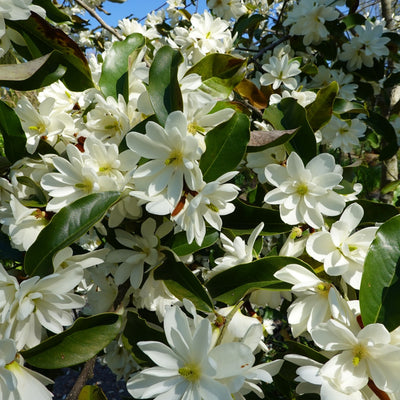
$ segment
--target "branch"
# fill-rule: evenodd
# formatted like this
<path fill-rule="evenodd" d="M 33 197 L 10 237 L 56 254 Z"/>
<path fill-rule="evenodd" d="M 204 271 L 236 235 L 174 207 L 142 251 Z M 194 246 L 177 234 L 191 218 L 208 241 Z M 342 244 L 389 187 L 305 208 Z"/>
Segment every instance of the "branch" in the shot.
<path fill-rule="evenodd" d="M 122 41 L 123 37 L 113 28 L 109 25 L 98 15 L 96 11 L 87 5 L 81 0 L 75 0 L 76 3 L 83 8 L 93 17 L 100 23 L 102 27 L 108 31 L 113 35 L 119 40 Z"/>
<path fill-rule="evenodd" d="M 85 385 L 88 379 L 92 378 L 93 377 L 93 373 L 96 360 L 96 356 L 86 362 L 79 376 L 67 397 L 66 400 L 78 400 L 79 395 L 81 391 Z"/>
<path fill-rule="evenodd" d="M 286 35 L 281 38 L 277 40 L 269 45 L 261 49 L 250 61 L 250 62 L 254 62 L 255 61 L 260 57 L 267 51 L 272 49 L 279 45 L 281 43 L 289 39 L 290 37 L 290 35 Z"/>

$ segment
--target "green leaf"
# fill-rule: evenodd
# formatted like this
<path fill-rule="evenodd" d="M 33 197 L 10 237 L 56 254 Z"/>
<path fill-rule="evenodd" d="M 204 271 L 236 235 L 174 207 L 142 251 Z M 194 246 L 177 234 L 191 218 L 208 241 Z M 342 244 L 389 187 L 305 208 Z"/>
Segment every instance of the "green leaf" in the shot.
<path fill-rule="evenodd" d="M 52 0 L 33 0 L 32 3 L 41 7 L 45 9 L 47 18 L 51 19 L 53 21 L 58 23 L 67 22 L 71 21 L 71 20 L 70 16 L 61 11 L 61 9 L 54 4 Z"/>
<path fill-rule="evenodd" d="M 350 101 L 340 98 L 336 98 L 334 102 L 333 108 L 333 112 L 337 114 L 352 113 L 362 113 L 366 114 L 368 113 L 366 109 L 363 104 L 352 101 Z"/>
<path fill-rule="evenodd" d="M 17 262 L 23 262 L 23 253 L 18 250 L 13 248 L 11 245 L 9 237 L 7 235 L 0 231 L 0 260 L 9 260 Z"/>
<path fill-rule="evenodd" d="M 341 20 L 346 26 L 346 29 L 349 30 L 353 28 L 358 25 L 364 25 L 366 20 L 364 16 L 360 14 L 349 14 Z"/>
<path fill-rule="evenodd" d="M 235 86 L 241 82 L 244 77 L 245 73 L 246 59 L 237 58 L 226 54 L 213 53 L 203 57 L 200 61 L 187 71 L 185 75 L 187 76 L 193 73 L 200 75 L 202 79 L 202 84 L 201 89 L 206 92 L 219 98 L 229 96 Z"/>
<path fill-rule="evenodd" d="M 52 336 L 33 348 L 21 352 L 26 362 L 36 367 L 46 369 L 57 369 L 79 364 L 88 360 L 93 357 L 113 340 L 120 331 L 122 325 L 120 316 L 113 313 L 105 313 L 85 318 L 78 318 L 70 328 L 57 335 Z"/>
<path fill-rule="evenodd" d="M 168 253 L 167 258 L 154 272 L 154 278 L 157 280 L 163 280 L 167 287 L 171 292 L 174 295 L 181 300 L 184 298 L 191 300 L 197 309 L 207 312 L 213 312 L 213 303 L 205 289 L 195 275 L 181 262 L 177 262 L 172 253 Z"/>
<path fill-rule="evenodd" d="M 66 86 L 73 91 L 81 91 L 90 88 L 94 86 L 86 57 L 75 41 L 74 41 L 60 29 L 55 28 L 48 22 L 33 11 L 27 20 L 19 21 L 15 21 L 7 20 L 7 25 L 21 33 L 27 41 L 28 49 L 34 59 L 47 54 L 55 50 L 62 54 L 63 64 L 67 69 L 62 79 Z"/>
<path fill-rule="evenodd" d="M 107 400 L 107 398 L 104 393 L 102 389 L 99 386 L 95 385 L 87 385 L 82 388 L 82 389 L 78 397 L 78 400 Z"/>
<path fill-rule="evenodd" d="M 75 201 L 71 204 L 63 208 L 54 216 L 50 222 L 39 234 L 36 240 L 27 251 L 25 259 L 24 269 L 27 274 L 31 276 L 35 275 L 44 276 L 53 272 L 53 267 L 52 260 L 55 253 L 71 244 L 78 239 L 84 234 L 94 225 L 102 219 L 107 211 L 120 197 L 120 193 L 111 191 L 109 192 L 97 193 L 91 194 Z"/>
<path fill-rule="evenodd" d="M 400 82 L 400 72 L 399 72 L 391 74 L 385 81 L 384 84 L 384 88 L 391 88 L 399 84 Z"/>
<path fill-rule="evenodd" d="M 138 342 L 143 341 L 155 341 L 162 342 L 166 343 L 165 335 L 162 329 L 156 325 L 150 323 L 140 316 L 134 311 L 128 311 L 126 325 L 124 331 L 124 335 L 128 341 L 128 342 L 131 347 L 131 351 L 134 355 L 136 360 L 140 363 L 150 360 L 146 354 L 141 351 L 137 344 Z"/>
<path fill-rule="evenodd" d="M 279 211 L 248 205 L 237 198 L 233 203 L 235 206 L 235 211 L 229 215 L 222 216 L 223 227 L 232 230 L 236 233 L 241 234 L 251 233 L 260 222 L 264 222 L 264 227 L 262 231 L 262 235 L 272 235 L 291 231 L 292 226 L 283 223 L 280 217 Z"/>
<path fill-rule="evenodd" d="M 371 245 L 364 264 L 364 270 L 361 283 L 360 294 L 360 300 L 361 314 L 364 325 L 375 323 L 383 323 L 390 332 L 400 325 L 400 307 L 399 309 L 400 298 L 400 214 L 384 223 L 378 230 L 375 238 Z"/>
<path fill-rule="evenodd" d="M 213 229 L 207 228 L 205 236 L 200 247 L 194 240 L 191 244 L 188 244 L 185 232 L 179 232 L 178 234 L 174 235 L 172 241 L 168 246 L 173 250 L 175 254 L 181 257 L 187 255 L 191 254 L 201 249 L 209 247 L 217 241 L 219 237 L 219 233 Z"/>
<path fill-rule="evenodd" d="M 383 203 L 378 203 L 373 201 L 367 200 L 357 200 L 356 202 L 363 207 L 364 211 L 364 215 L 360 223 L 364 225 L 367 224 L 372 225 L 376 223 L 383 223 L 395 216 L 399 214 L 399 213 L 396 207 L 392 205 Z"/>
<path fill-rule="evenodd" d="M 238 34 L 238 38 L 241 38 L 243 33 L 248 30 L 252 31 L 259 26 L 260 23 L 265 20 L 265 16 L 264 16 L 260 14 L 254 14 L 250 16 L 246 14 L 244 16 L 240 17 L 238 21 L 234 24 L 232 36 L 236 33 Z"/>
<path fill-rule="evenodd" d="M 62 78 L 66 71 L 66 66 L 61 65 L 62 59 L 61 53 L 54 51 L 39 58 L 19 64 L 4 64 L 0 65 L 0 85 L 17 90 L 33 90 L 50 85 L 52 83 Z"/>
<path fill-rule="evenodd" d="M 286 344 L 288 349 L 287 354 L 298 354 L 316 361 L 321 363 L 324 364 L 330 359 L 319 352 L 301 343 L 290 340 L 286 341 L 285 341 L 285 345 Z"/>
<path fill-rule="evenodd" d="M 4 148 L 5 154 L 8 160 L 13 163 L 28 155 L 26 148 L 26 137 L 20 121 L 14 110 L 5 103 L 0 100 L 0 130 L 4 140 Z"/>
<path fill-rule="evenodd" d="M 222 272 L 216 275 L 205 284 L 213 299 L 221 301 L 229 305 L 235 304 L 248 293 L 257 289 L 284 290 L 290 290 L 291 285 L 274 277 L 273 274 L 288 264 L 299 264 L 309 269 L 313 270 L 309 265 L 299 259 L 292 257 L 272 256 L 259 259 L 250 263 L 238 265 Z"/>
<path fill-rule="evenodd" d="M 235 170 L 238 165 L 241 161 L 246 151 L 246 147 L 250 137 L 249 129 L 250 123 L 247 116 L 239 113 L 235 113 L 230 120 L 220 124 L 207 133 L 205 138 L 206 150 L 201 157 L 199 165 L 203 173 L 203 178 L 205 182 L 212 182 L 225 173 Z"/>
<path fill-rule="evenodd" d="M 36 207 L 42 207 L 46 206 L 47 202 L 47 199 L 45 193 L 39 184 L 38 184 L 28 177 L 26 176 L 19 176 L 18 178 L 17 176 L 17 181 L 23 185 L 24 185 L 33 189 L 35 197 L 40 205 Z M 26 206 L 28 206 L 22 201 L 20 202 Z"/>
<path fill-rule="evenodd" d="M 334 102 L 339 90 L 339 86 L 336 81 L 332 81 L 327 87 L 323 88 L 318 91 L 317 96 L 314 102 L 310 104 L 306 107 L 307 119 L 311 127 L 314 132 L 316 131 L 328 123 L 332 115 L 333 107 Z"/>
<path fill-rule="evenodd" d="M 305 164 L 317 155 L 317 149 L 315 136 L 307 119 L 306 110 L 298 104 L 296 100 L 292 98 L 283 98 L 279 104 L 270 105 L 264 112 L 263 117 L 265 119 L 271 123 L 276 130 L 287 130 L 299 128 L 297 133 L 290 142 L 294 149 L 304 161 Z"/>
<path fill-rule="evenodd" d="M 158 119 L 163 126 L 169 114 L 174 111 L 183 110 L 183 102 L 178 80 L 177 75 L 179 65 L 183 62 L 183 57 L 179 51 L 175 50 L 168 46 L 163 46 L 156 54 L 153 62 L 150 68 L 149 75 L 149 82 L 148 91 L 153 108 Z"/>
<path fill-rule="evenodd" d="M 124 90 L 127 85 L 127 77 L 129 68 L 130 60 L 134 60 L 140 50 L 144 45 L 144 38 L 141 34 L 135 33 L 128 36 L 125 40 L 114 42 L 112 46 L 108 51 L 102 67 L 102 71 L 99 82 L 99 85 L 105 97 L 112 96 L 117 99 L 119 94 L 124 94 Z"/>
<path fill-rule="evenodd" d="M 382 150 L 379 157 L 380 160 L 385 160 L 391 157 L 396 154 L 398 149 L 397 138 L 396 132 L 390 122 L 386 118 L 381 115 L 377 113 L 371 112 L 368 118 L 365 119 L 366 124 L 369 126 L 379 135 L 385 140 L 385 146 Z"/>

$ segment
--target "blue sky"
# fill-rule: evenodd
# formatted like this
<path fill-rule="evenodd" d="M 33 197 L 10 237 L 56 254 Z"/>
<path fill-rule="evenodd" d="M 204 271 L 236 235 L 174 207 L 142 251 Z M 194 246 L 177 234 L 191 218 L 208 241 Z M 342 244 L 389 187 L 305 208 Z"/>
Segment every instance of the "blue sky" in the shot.
<path fill-rule="evenodd" d="M 98 14 L 109 24 L 113 26 L 117 25 L 118 20 L 129 16 L 140 19 L 146 16 L 150 12 L 165 4 L 165 0 L 127 0 L 121 4 L 108 1 L 102 4 L 105 10 L 111 13 L 110 17 L 102 13 Z M 206 0 L 199 0 L 199 11 L 202 12 L 205 7 Z M 192 12 L 194 11 L 194 6 L 188 9 Z M 96 20 L 93 24 L 96 25 L 97 24 Z M 85 18 L 89 18 L 86 15 Z M 187 1 L 189 4 L 190 0 Z"/>

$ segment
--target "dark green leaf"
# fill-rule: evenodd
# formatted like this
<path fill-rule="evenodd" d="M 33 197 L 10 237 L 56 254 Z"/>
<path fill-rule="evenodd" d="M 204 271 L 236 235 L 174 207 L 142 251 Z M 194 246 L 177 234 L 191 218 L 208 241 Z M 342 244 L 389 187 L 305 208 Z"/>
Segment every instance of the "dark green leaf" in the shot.
<path fill-rule="evenodd" d="M 24 185 L 33 189 L 36 198 L 37 198 L 38 202 L 44 206 L 47 204 L 47 199 L 45 193 L 39 184 L 38 184 L 28 177 L 26 176 L 19 176 L 18 178 L 17 176 L 17 181 L 23 185 Z"/>
<path fill-rule="evenodd" d="M 13 248 L 11 245 L 9 237 L 7 235 L 0 231 L 0 260 L 9 260 L 18 262 L 22 262 L 23 260 L 23 253 L 18 250 Z"/>
<path fill-rule="evenodd" d="M 180 232 L 173 236 L 173 240 L 168 246 L 179 256 L 183 256 L 191 254 L 203 248 L 209 247 L 215 243 L 219 237 L 219 232 L 207 227 L 205 236 L 200 247 L 194 240 L 191 244 L 188 244 L 185 232 Z"/>
<path fill-rule="evenodd" d="M 100 87 L 105 97 L 112 96 L 117 99 L 119 94 L 123 94 L 128 82 L 127 78 L 130 61 L 136 57 L 138 52 L 144 45 L 144 38 L 141 34 L 135 33 L 130 35 L 123 41 L 114 42 L 111 48 L 108 52 L 103 64 L 101 76 L 99 82 Z"/>
<path fill-rule="evenodd" d="M 238 34 L 238 38 L 241 38 L 243 33 L 248 30 L 254 30 L 261 22 L 265 20 L 265 16 L 258 14 L 254 14 L 250 16 L 246 14 L 246 15 L 243 16 L 239 18 L 239 19 L 234 26 L 233 30 L 233 34 L 237 33 Z"/>
<path fill-rule="evenodd" d="M 391 74 L 386 80 L 385 79 L 384 86 L 386 88 L 392 88 L 400 83 L 400 72 L 399 72 Z"/>
<path fill-rule="evenodd" d="M 207 133 L 205 140 L 206 146 L 206 150 L 203 154 L 200 160 L 200 168 L 203 173 L 203 178 L 205 182 L 210 182 L 215 180 L 226 172 L 233 171 L 241 161 L 245 153 L 247 144 L 250 137 L 249 129 L 250 123 L 248 118 L 245 114 L 235 113 L 230 120 L 222 123 Z"/>
<path fill-rule="evenodd" d="M 385 160 L 391 157 L 396 154 L 398 149 L 396 132 L 391 124 L 386 118 L 381 115 L 377 113 L 372 112 L 369 116 L 365 121 L 373 130 L 383 138 L 385 142 L 385 146 L 382 150 L 379 159 L 381 160 Z"/>
<path fill-rule="evenodd" d="M 169 114 L 174 111 L 183 110 L 183 102 L 177 76 L 179 65 L 183 62 L 183 57 L 179 51 L 175 50 L 168 46 L 163 46 L 156 54 L 153 62 L 150 68 L 149 75 L 149 85 L 148 89 L 150 100 L 156 115 L 160 123 L 164 125 Z"/>
<path fill-rule="evenodd" d="M 273 235 L 279 233 L 290 232 L 292 228 L 291 226 L 283 223 L 280 217 L 279 211 L 248 205 L 237 199 L 233 203 L 235 206 L 235 211 L 232 213 L 222 217 L 223 223 L 223 227 L 232 230 L 236 233 L 241 234 L 251 233 L 260 222 L 264 222 L 264 227 L 262 231 L 262 235 Z"/>
<path fill-rule="evenodd" d="M 102 219 L 107 211 L 120 197 L 120 193 L 116 192 L 104 192 L 91 194 L 75 201 L 71 204 L 63 208 L 55 215 L 47 226 L 41 231 L 36 240 L 27 251 L 25 259 L 24 269 L 27 274 L 31 276 L 35 275 L 44 276 L 53 272 L 53 268 L 52 259 L 55 253 L 71 244 L 83 235 L 94 225 Z"/>
<path fill-rule="evenodd" d="M 213 303 L 205 289 L 195 275 L 182 263 L 176 261 L 172 253 L 168 253 L 167 258 L 154 272 L 154 278 L 157 280 L 163 280 L 167 287 L 177 298 L 181 300 L 184 298 L 191 300 L 198 310 L 209 312 L 213 312 Z"/>
<path fill-rule="evenodd" d="M 400 307 L 399 309 L 400 298 L 400 214 L 384 223 L 379 229 L 374 240 L 371 245 L 364 264 L 364 269 L 360 291 L 360 300 L 361 314 L 364 325 L 375 323 L 383 323 L 390 332 L 400 325 Z"/>
<path fill-rule="evenodd" d="M 356 202 L 362 206 L 364 210 L 364 215 L 362 219 L 361 224 L 369 224 L 382 223 L 399 214 L 398 209 L 394 206 L 389 204 L 379 203 L 373 201 L 365 200 L 357 200 Z"/>
<path fill-rule="evenodd" d="M 214 276 L 211 280 L 206 283 L 207 288 L 214 299 L 221 301 L 229 305 L 235 304 L 246 294 L 257 289 L 282 290 L 290 290 L 291 285 L 281 281 L 272 275 L 283 267 L 289 264 L 299 264 L 307 268 L 313 270 L 310 266 L 299 259 L 292 257 L 272 256 L 267 257 L 245 264 L 238 265 L 222 272 Z"/>
<path fill-rule="evenodd" d="M 137 345 L 138 342 L 143 341 L 151 341 L 166 342 L 165 335 L 161 328 L 153 324 L 148 323 L 145 319 L 138 315 L 138 313 L 133 311 L 128 311 L 127 316 L 127 320 L 126 325 L 124 331 L 124 335 L 128 341 L 128 342 L 131 347 L 131 351 L 135 356 L 135 357 L 138 362 L 142 362 L 149 359 L 140 349 Z"/>
<path fill-rule="evenodd" d="M 311 127 L 314 132 L 324 126 L 330 119 L 332 115 L 333 107 L 334 102 L 339 90 L 339 86 L 337 82 L 333 81 L 326 87 L 319 90 L 316 97 L 315 101 L 306 107 L 307 119 Z"/>
<path fill-rule="evenodd" d="M 364 16 L 360 14 L 349 14 L 341 20 L 346 25 L 346 29 L 349 30 L 353 28 L 358 25 L 362 25 L 364 24 L 366 20 Z"/>
<path fill-rule="evenodd" d="M 306 110 L 298 104 L 296 100 L 292 98 L 284 98 L 280 103 L 269 106 L 264 112 L 263 118 L 270 122 L 276 130 L 287 130 L 299 128 L 297 133 L 290 142 L 294 149 L 304 161 L 306 163 L 316 156 L 317 152 L 316 141 L 314 133 L 307 119 Z"/>
<path fill-rule="evenodd" d="M 8 160 L 13 163 L 28 155 L 26 148 L 26 136 L 23 130 L 19 119 L 14 110 L 5 103 L 0 100 L 0 130 L 4 140 L 4 148 L 5 154 Z"/>
<path fill-rule="evenodd" d="M 247 152 L 256 152 L 264 150 L 270 148 L 285 144 L 291 140 L 297 132 L 297 129 L 291 129 L 293 130 L 277 131 L 250 131 L 250 140 L 247 147 Z"/>
<path fill-rule="evenodd" d="M 15 21 L 7 20 L 7 24 L 22 34 L 27 41 L 28 49 L 31 53 L 33 58 L 37 58 L 56 50 L 62 54 L 63 61 L 63 65 L 68 67 L 62 80 L 70 90 L 77 91 L 81 91 L 90 88 L 94 86 L 86 57 L 77 44 L 67 35 L 60 29 L 55 28 L 48 22 L 32 11 L 29 19 L 21 21 Z"/>
<path fill-rule="evenodd" d="M 365 107 L 361 103 L 353 102 L 340 98 L 336 98 L 334 102 L 333 108 L 333 112 L 337 114 L 350 113 L 363 113 L 367 114 L 367 111 Z"/>
<path fill-rule="evenodd" d="M 316 361 L 321 363 L 324 364 L 330 359 L 319 352 L 301 343 L 290 340 L 287 341 L 285 341 L 286 346 L 287 344 L 288 350 L 287 354 L 298 354 Z"/>
<path fill-rule="evenodd" d="M 94 356 L 111 342 L 121 330 L 121 317 L 116 314 L 110 313 L 105 313 L 85 318 L 78 318 L 70 328 L 61 333 L 51 337 L 44 341 L 34 348 L 21 352 L 26 362 L 36 367 L 46 369 L 57 369 L 79 364 L 88 360 Z"/>
<path fill-rule="evenodd" d="M 59 23 L 72 21 L 68 14 L 63 13 L 60 8 L 56 6 L 52 0 L 33 0 L 32 3 L 41 7 L 45 9 L 46 11 L 46 16 L 53 21 Z"/>
<path fill-rule="evenodd" d="M 246 61 L 245 59 L 238 58 L 225 54 L 214 53 L 208 55 L 203 58 L 188 71 L 187 71 L 186 75 L 193 73 L 195 73 L 201 76 L 203 84 L 201 88 L 206 92 L 215 95 L 220 98 L 223 96 L 227 97 L 236 85 L 244 78 Z"/>
<path fill-rule="evenodd" d="M 47 86 L 61 78 L 65 74 L 66 68 L 65 66 L 61 65 L 62 59 L 61 53 L 54 51 L 39 58 L 26 62 L 18 64 L 4 64 L 0 65 L 0 85 L 17 90 L 32 90 Z"/>

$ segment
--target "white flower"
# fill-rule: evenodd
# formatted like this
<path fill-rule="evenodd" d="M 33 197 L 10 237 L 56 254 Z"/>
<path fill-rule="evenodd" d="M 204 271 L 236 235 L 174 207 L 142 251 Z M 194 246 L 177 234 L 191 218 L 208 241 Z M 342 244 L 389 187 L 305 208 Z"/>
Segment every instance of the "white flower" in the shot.
<path fill-rule="evenodd" d="M 261 85 L 266 86 L 272 84 L 272 87 L 275 91 L 282 84 L 289 89 L 294 90 L 297 86 L 297 80 L 293 77 L 301 73 L 300 67 L 300 63 L 296 60 L 290 62 L 286 53 L 282 58 L 278 58 L 274 56 L 270 57 L 268 64 L 261 65 L 262 67 L 267 73 L 262 75 L 260 78 Z"/>
<path fill-rule="evenodd" d="M 283 24 L 285 26 L 291 25 L 290 32 L 291 35 L 304 35 L 303 42 L 305 46 L 312 44 L 318 44 L 323 40 L 327 39 L 329 33 L 327 29 L 324 25 L 325 21 L 331 21 L 336 19 L 339 17 L 339 13 L 334 8 L 327 5 L 324 1 L 306 0 L 301 0 L 298 4 L 294 4 L 293 10 L 289 11 L 286 19 Z"/>
<path fill-rule="evenodd" d="M 156 400 L 166 399 L 170 400 L 193 399 L 222 400 L 232 400 L 231 393 L 239 391 L 243 384 L 245 379 L 243 375 L 254 364 L 254 357 L 250 349 L 246 345 L 239 343 L 227 343 L 219 345 L 211 349 L 211 325 L 209 319 L 202 319 L 198 317 L 193 321 L 194 325 L 191 329 L 189 318 L 177 307 L 173 307 L 165 314 L 164 327 L 165 333 L 169 347 L 159 342 L 139 342 L 137 346 L 159 366 L 147 369 L 133 376 L 127 383 L 127 389 L 132 396 L 139 399 L 152 398 Z"/>
<path fill-rule="evenodd" d="M 81 280 L 83 276 L 83 269 L 76 267 L 71 267 L 58 274 L 52 274 L 40 279 L 37 275 L 21 282 L 7 316 L 7 322 L 1 328 L 5 335 L 14 339 L 16 343 L 17 349 L 21 349 L 25 346 L 32 347 L 39 344 L 44 335 L 44 328 L 56 333 L 63 332 L 63 326 L 67 326 L 73 323 L 72 309 L 82 307 L 85 302 L 81 297 L 70 292 Z M 1 285 L 0 290 L 4 290 Z"/>
<path fill-rule="evenodd" d="M 220 257 L 215 260 L 216 266 L 206 274 L 207 279 L 213 278 L 211 277 L 234 266 L 251 262 L 256 255 L 253 248 L 256 240 L 264 227 L 264 223 L 262 221 L 252 232 L 249 237 L 247 244 L 240 236 L 236 236 L 233 242 L 221 232 L 220 239 L 225 253 L 223 257 Z"/>
<path fill-rule="evenodd" d="M 364 133 L 366 129 L 366 124 L 358 119 L 342 120 L 333 115 L 328 124 L 321 128 L 322 139 L 322 143 L 330 145 L 334 149 L 340 148 L 343 152 L 348 153 L 352 151 L 354 146 L 359 145 L 359 138 L 364 136 Z"/>
<path fill-rule="evenodd" d="M 214 14 L 228 21 L 232 18 L 236 19 L 243 15 L 247 12 L 247 9 L 242 2 L 242 0 L 209 0 L 206 5 L 212 10 Z"/>
<path fill-rule="evenodd" d="M 53 381 L 38 373 L 30 370 L 20 364 L 16 359 L 18 357 L 15 343 L 10 339 L 1 339 L 0 344 L 0 398 L 7 400 L 30 400 L 32 399 L 49 400 L 53 397 L 52 393 L 48 391 L 44 385 L 47 385 L 53 383 Z"/>
<path fill-rule="evenodd" d="M 400 371 L 400 348 L 389 343 L 392 336 L 382 324 L 371 324 L 366 326 L 358 332 L 354 332 L 341 323 L 335 320 L 330 320 L 314 328 L 311 332 L 312 338 L 317 345 L 325 350 L 340 352 L 328 361 L 320 370 L 320 375 L 330 380 L 333 386 L 346 393 L 350 393 L 363 388 L 371 378 L 379 389 L 386 392 L 395 392 L 400 390 L 400 382 L 398 378 Z"/>
<path fill-rule="evenodd" d="M 165 125 L 165 129 L 153 122 L 148 122 L 146 126 L 146 135 L 131 131 L 127 136 L 127 144 L 130 149 L 145 158 L 151 159 L 137 168 L 133 175 L 137 189 L 144 190 L 147 195 L 151 197 L 160 193 L 167 187 L 167 197 L 170 202 L 177 204 L 181 196 L 185 183 L 189 189 L 194 190 L 202 179 L 202 175 L 198 163 L 203 152 L 197 140 L 187 129 L 187 119 L 181 111 L 175 111 L 168 116 Z"/>
<path fill-rule="evenodd" d="M 325 271 L 330 275 L 335 276 L 342 275 L 344 281 L 356 289 L 360 288 L 361 281 L 364 263 L 368 250 L 378 228 L 372 227 L 362 229 L 352 234 L 360 222 L 364 213 L 362 207 L 356 203 L 354 203 L 346 208 L 339 221 L 333 223 L 330 232 L 316 232 L 309 237 L 306 248 L 309 255 L 318 261 L 323 262 Z"/>
<path fill-rule="evenodd" d="M 298 91 L 294 90 L 290 92 L 286 90 L 283 90 L 281 94 L 281 95 L 274 93 L 270 96 L 269 103 L 270 105 L 279 103 L 283 98 L 287 98 L 290 97 L 296 99 L 298 103 L 299 104 L 303 107 L 305 107 L 315 101 L 317 95 L 315 92 L 309 91 Z"/>
<path fill-rule="evenodd" d="M 337 300 L 340 296 L 335 287 L 331 284 L 318 278 L 314 273 L 299 265 L 295 264 L 289 264 L 278 271 L 273 275 L 278 279 L 293 284 L 292 291 L 298 298 L 288 307 L 288 321 L 291 326 L 293 336 L 296 337 L 306 331 L 310 332 L 314 327 L 330 318 L 332 313 L 332 304 L 337 304 Z"/>
<path fill-rule="evenodd" d="M 231 202 L 237 197 L 239 189 L 236 185 L 227 182 L 237 174 L 236 170 L 225 174 L 213 181 L 206 184 L 203 182 L 201 186 L 194 192 L 186 192 L 181 201 L 184 202 L 182 210 L 179 209 L 182 204 L 178 204 L 171 214 L 172 218 L 182 230 L 186 231 L 188 243 L 190 243 L 195 239 L 197 244 L 201 245 L 206 232 L 205 220 L 214 228 L 219 231 L 222 229 L 222 224 L 221 215 L 226 215 L 233 212 L 235 207 Z"/>
<path fill-rule="evenodd" d="M 313 158 L 305 167 L 300 157 L 294 151 L 288 156 L 286 168 L 280 165 L 273 164 L 266 167 L 265 174 L 269 182 L 277 188 L 267 193 L 264 199 L 264 201 L 270 204 L 279 204 L 281 218 L 286 223 L 293 225 L 301 223 L 306 223 L 312 227 L 318 228 L 324 225 L 323 215 L 333 216 L 341 213 L 345 205 L 345 198 L 332 190 L 342 181 L 342 168 L 336 164 L 333 156 L 327 153 L 320 154 Z"/>

